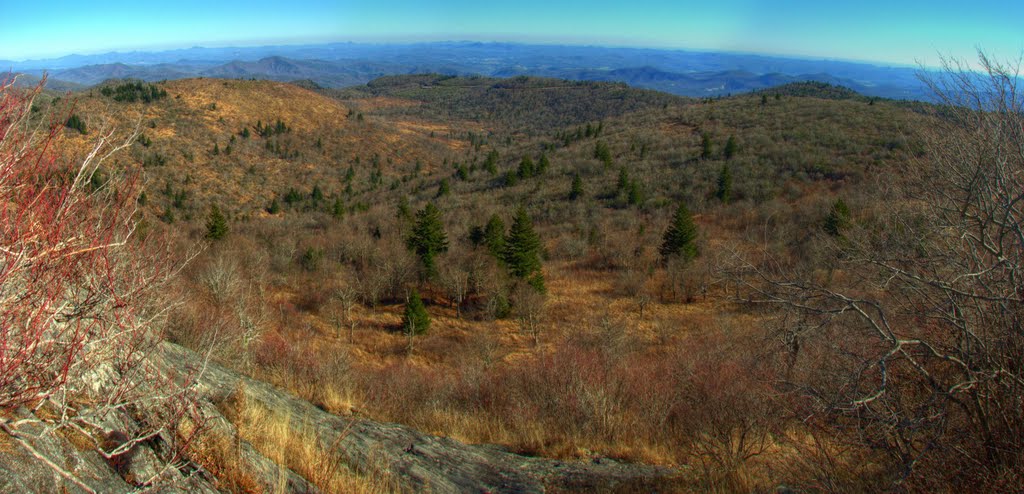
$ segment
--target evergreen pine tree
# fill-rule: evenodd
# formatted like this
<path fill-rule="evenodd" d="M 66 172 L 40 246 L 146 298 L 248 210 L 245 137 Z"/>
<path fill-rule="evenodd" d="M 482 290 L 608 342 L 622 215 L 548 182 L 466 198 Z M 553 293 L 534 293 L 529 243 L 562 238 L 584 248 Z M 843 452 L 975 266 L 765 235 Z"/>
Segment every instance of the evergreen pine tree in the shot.
<path fill-rule="evenodd" d="M 207 231 L 205 237 L 211 240 L 219 240 L 226 236 L 228 230 L 227 221 L 220 209 L 217 205 L 212 205 L 206 224 Z"/>
<path fill-rule="evenodd" d="M 572 183 L 569 195 L 569 199 L 574 201 L 583 196 L 584 193 L 582 179 L 579 173 L 575 173 L 573 177 Z"/>
<path fill-rule="evenodd" d="M 724 155 L 727 160 L 732 158 L 736 154 L 738 150 L 738 145 L 734 136 L 730 136 L 727 141 L 723 151 Z"/>
<path fill-rule="evenodd" d="M 400 199 L 397 208 L 396 213 L 396 217 L 401 223 L 405 223 L 412 220 L 412 214 L 409 203 L 407 197 L 403 195 Z"/>
<path fill-rule="evenodd" d="M 482 242 L 491 254 L 500 259 L 503 257 L 505 246 L 505 224 L 497 214 L 493 214 L 487 223 L 483 231 Z"/>
<path fill-rule="evenodd" d="M 271 204 L 267 207 L 266 211 L 270 214 L 278 214 L 281 209 L 280 204 L 275 196 L 272 200 Z"/>
<path fill-rule="evenodd" d="M 504 180 L 504 185 L 507 187 L 511 187 L 517 185 L 519 181 L 519 175 L 514 171 L 508 170 L 505 175 Z"/>
<path fill-rule="evenodd" d="M 540 157 L 536 167 L 535 174 L 539 176 L 545 174 L 550 166 L 550 162 L 549 159 L 545 153 L 542 153 L 541 157 Z"/>
<path fill-rule="evenodd" d="M 169 224 L 173 224 L 176 219 L 173 211 L 170 206 L 166 206 L 164 211 L 160 218 L 165 222 Z"/>
<path fill-rule="evenodd" d="M 626 189 L 627 201 L 629 205 L 641 205 L 644 201 L 644 197 L 643 190 L 638 180 L 634 180 L 629 183 Z"/>
<path fill-rule="evenodd" d="M 317 183 L 312 190 L 310 194 L 310 198 L 314 203 L 318 203 L 323 200 L 324 196 L 322 190 Z"/>
<path fill-rule="evenodd" d="M 447 237 L 441 219 L 441 213 L 432 203 L 428 203 L 424 208 L 416 213 L 416 221 L 407 239 L 407 245 L 409 249 L 414 251 L 420 259 L 427 278 L 433 278 L 437 273 L 434 258 L 438 253 L 447 251 L 448 245 Z"/>
<path fill-rule="evenodd" d="M 331 213 L 334 218 L 339 219 L 343 217 L 345 213 L 345 209 L 344 204 L 340 196 L 335 199 L 333 205 L 332 203 Z"/>
<path fill-rule="evenodd" d="M 609 148 L 606 143 L 602 141 L 598 141 L 595 145 L 594 159 L 599 159 L 603 163 L 605 167 L 610 167 L 613 163 L 612 155 Z"/>
<path fill-rule="evenodd" d="M 72 114 L 68 119 L 65 124 L 66 127 L 76 130 L 83 135 L 87 134 L 87 130 L 85 122 L 76 114 Z"/>
<path fill-rule="evenodd" d="M 517 173 L 519 178 L 526 179 L 534 176 L 535 172 L 535 168 L 533 160 L 528 156 L 526 156 L 520 161 Z"/>
<path fill-rule="evenodd" d="M 731 198 L 732 180 L 731 170 L 728 165 L 723 165 L 720 172 L 717 182 L 717 186 L 716 197 L 724 203 L 728 204 Z"/>
<path fill-rule="evenodd" d="M 617 190 L 621 191 L 625 191 L 629 188 L 630 182 L 628 171 L 625 167 L 620 167 L 617 183 Z"/>
<path fill-rule="evenodd" d="M 435 197 L 440 198 L 446 196 L 450 193 L 450 185 L 448 179 L 442 179 L 439 184 L 437 193 Z"/>
<path fill-rule="evenodd" d="M 710 135 L 707 133 L 702 134 L 701 152 L 700 159 L 710 159 L 712 155 L 712 144 Z"/>
<path fill-rule="evenodd" d="M 674 256 L 679 256 L 688 261 L 696 257 L 697 253 L 696 241 L 697 237 L 697 229 L 690 212 L 684 204 L 680 203 L 673 217 L 671 224 L 663 236 L 663 242 L 660 248 L 660 253 L 665 260 Z"/>
<path fill-rule="evenodd" d="M 289 205 L 292 205 L 301 201 L 301 196 L 299 192 L 294 188 L 289 188 L 284 198 L 284 202 Z"/>
<path fill-rule="evenodd" d="M 836 200 L 830 209 L 823 228 L 829 234 L 833 236 L 841 236 L 844 230 L 850 226 L 851 218 L 850 210 L 841 198 Z"/>
<path fill-rule="evenodd" d="M 505 240 L 504 259 L 510 273 L 515 277 L 527 280 L 540 291 L 543 287 L 543 277 L 540 258 L 542 245 L 540 239 L 533 229 L 531 221 L 524 207 L 519 207 L 516 213 L 508 235 Z"/>
<path fill-rule="evenodd" d="M 404 333 L 411 335 L 417 335 L 426 333 L 430 325 L 430 317 L 421 298 L 416 289 L 412 289 L 409 295 L 404 311 L 402 321 L 402 328 Z"/>
<path fill-rule="evenodd" d="M 497 173 L 497 162 L 499 158 L 499 153 L 495 150 L 493 150 L 488 153 L 484 166 L 485 169 L 489 174 L 494 175 Z"/>

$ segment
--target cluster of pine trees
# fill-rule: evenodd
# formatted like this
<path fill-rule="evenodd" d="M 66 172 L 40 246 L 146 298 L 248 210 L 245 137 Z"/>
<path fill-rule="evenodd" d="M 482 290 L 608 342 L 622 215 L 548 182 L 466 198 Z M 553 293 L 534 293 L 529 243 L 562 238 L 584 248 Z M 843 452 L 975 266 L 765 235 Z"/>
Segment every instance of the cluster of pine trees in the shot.
<path fill-rule="evenodd" d="M 475 246 L 485 248 L 505 269 L 514 282 L 524 282 L 541 294 L 546 292 L 542 266 L 543 245 L 539 236 L 535 231 L 530 217 L 525 208 L 521 206 L 514 213 L 511 227 L 506 231 L 505 223 L 498 214 L 493 215 L 483 227 L 471 228 L 470 239 Z M 428 203 L 424 208 L 416 212 L 405 244 L 419 259 L 421 271 L 421 281 L 428 282 L 436 279 L 438 273 L 436 257 L 447 250 L 449 245 L 440 210 L 432 203 Z M 405 333 L 418 334 L 429 329 L 429 315 L 417 291 L 413 289 L 408 295 L 402 326 Z M 403 200 L 399 203 L 397 216 L 401 219 L 410 217 L 408 202 Z"/>
<path fill-rule="evenodd" d="M 140 81 L 133 81 L 111 86 L 105 86 L 99 90 L 103 96 L 109 97 L 119 102 L 134 103 L 140 101 L 147 104 L 167 97 L 167 91 L 152 84 L 145 84 Z"/>

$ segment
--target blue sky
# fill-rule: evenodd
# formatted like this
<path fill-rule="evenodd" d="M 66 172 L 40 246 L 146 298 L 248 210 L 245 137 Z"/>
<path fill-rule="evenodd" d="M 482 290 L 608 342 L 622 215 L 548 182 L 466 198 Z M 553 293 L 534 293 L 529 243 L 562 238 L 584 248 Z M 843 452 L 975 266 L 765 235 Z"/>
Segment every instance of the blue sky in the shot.
<path fill-rule="evenodd" d="M 165 2 L 109 0 L 102 2 L 26 1 L 0 0 L 0 58 L 13 60 L 111 51 L 150 50 L 196 46 L 242 46 L 337 41 L 370 41 L 483 40 L 660 47 L 748 52 L 908 64 L 937 62 L 937 52 L 971 59 L 977 46 L 1002 58 L 1019 56 L 1024 47 L 1024 0 L 923 1 L 879 0 L 786 0 L 766 1 L 744 0 L 633 0 L 629 1 L 575 0 L 451 0 L 447 1 L 405 0 L 318 1 L 314 0 L 170 0 Z"/>

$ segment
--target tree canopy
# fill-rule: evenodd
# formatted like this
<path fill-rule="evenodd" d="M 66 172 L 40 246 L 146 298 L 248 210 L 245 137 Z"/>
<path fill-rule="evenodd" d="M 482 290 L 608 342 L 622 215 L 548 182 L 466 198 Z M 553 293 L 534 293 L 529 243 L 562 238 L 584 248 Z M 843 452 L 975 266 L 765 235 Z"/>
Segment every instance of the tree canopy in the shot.
<path fill-rule="evenodd" d="M 680 203 L 674 215 L 671 223 L 663 237 L 663 242 L 660 248 L 660 253 L 665 260 L 677 255 L 687 261 L 697 257 L 696 241 L 697 237 L 697 228 L 693 221 L 692 215 L 684 203 Z"/>
<path fill-rule="evenodd" d="M 531 220 L 524 207 L 519 207 L 517 211 L 505 242 L 504 259 L 510 274 L 518 278 L 527 280 L 539 290 L 543 291 L 543 277 L 540 258 L 542 246 L 539 236 L 534 231 Z"/>
<path fill-rule="evenodd" d="M 441 218 L 441 213 L 433 203 L 428 203 L 423 209 L 417 212 L 414 226 L 407 239 L 407 247 L 417 254 L 428 278 L 436 275 L 436 266 L 433 258 L 439 253 L 447 251 L 448 241 Z"/>

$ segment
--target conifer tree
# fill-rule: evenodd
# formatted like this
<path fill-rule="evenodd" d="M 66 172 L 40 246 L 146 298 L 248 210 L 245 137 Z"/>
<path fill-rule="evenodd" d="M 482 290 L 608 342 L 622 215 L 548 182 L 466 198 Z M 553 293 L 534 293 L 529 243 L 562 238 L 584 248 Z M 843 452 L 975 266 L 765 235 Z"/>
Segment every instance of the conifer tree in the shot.
<path fill-rule="evenodd" d="M 639 205 L 643 203 L 645 199 L 641 185 L 636 179 L 628 183 L 626 190 L 627 202 L 631 205 Z"/>
<path fill-rule="evenodd" d="M 617 190 L 621 191 L 625 191 L 629 188 L 630 182 L 628 171 L 625 167 L 620 167 L 617 183 Z"/>
<path fill-rule="evenodd" d="M 440 198 L 446 196 L 450 193 L 450 185 L 448 179 L 442 179 L 439 184 L 438 190 L 435 198 Z"/>
<path fill-rule="evenodd" d="M 344 204 L 341 197 L 336 197 L 331 209 L 331 213 L 334 218 L 339 219 L 343 217 L 345 213 L 345 209 Z"/>
<path fill-rule="evenodd" d="M 535 174 L 539 176 L 545 174 L 550 166 L 550 162 L 548 157 L 547 157 L 546 153 L 542 153 L 540 157 L 536 167 Z"/>
<path fill-rule="evenodd" d="M 72 114 L 65 123 L 66 127 L 76 130 L 83 135 L 87 134 L 87 130 L 85 122 L 76 114 Z"/>
<path fill-rule="evenodd" d="M 520 161 L 517 173 L 519 178 L 526 179 L 534 176 L 535 172 L 535 168 L 533 160 L 528 156 L 526 156 Z"/>
<path fill-rule="evenodd" d="M 731 171 L 728 165 L 723 165 L 720 172 L 717 182 L 717 186 L 716 197 L 724 203 L 728 204 L 731 198 L 732 182 L 732 178 Z"/>
<path fill-rule="evenodd" d="M 310 199 L 315 203 L 319 203 L 324 197 L 323 193 L 321 189 L 317 183 L 312 190 L 310 194 Z"/>
<path fill-rule="evenodd" d="M 674 256 L 678 256 L 688 261 L 696 257 L 697 253 L 696 241 L 697 237 L 697 229 L 690 212 L 684 203 L 680 203 L 674 215 L 671 223 L 663 237 L 663 242 L 660 248 L 660 253 L 665 261 Z"/>
<path fill-rule="evenodd" d="M 835 202 L 830 209 L 829 213 L 825 220 L 824 229 L 827 233 L 833 236 L 841 236 L 844 230 L 850 226 L 851 216 L 850 210 L 843 200 L 839 197 Z"/>
<path fill-rule="evenodd" d="M 584 193 L 582 179 L 579 173 L 575 173 L 573 177 L 572 183 L 569 195 L 569 199 L 574 201 L 583 196 Z"/>
<path fill-rule="evenodd" d="M 278 214 L 281 209 L 280 204 L 275 196 L 272 200 L 271 204 L 267 207 L 266 211 L 270 214 Z"/>
<path fill-rule="evenodd" d="M 483 231 L 482 242 L 491 254 L 500 259 L 503 257 L 505 248 L 505 224 L 497 214 L 493 214 L 487 223 Z"/>
<path fill-rule="evenodd" d="M 508 235 L 505 241 L 504 260 L 510 274 L 518 278 L 524 279 L 540 291 L 545 290 L 540 258 L 542 245 L 540 239 L 533 229 L 531 221 L 524 207 L 520 206 L 517 211 Z"/>
<path fill-rule="evenodd" d="M 609 148 L 607 144 L 602 141 L 598 141 L 595 145 L 594 159 L 599 159 L 603 163 L 605 167 L 610 167 L 613 163 L 613 159 Z"/>
<path fill-rule="evenodd" d="M 439 253 L 447 251 L 448 245 L 447 237 L 441 219 L 441 213 L 432 203 L 428 203 L 424 208 L 416 213 L 416 221 L 407 239 L 407 247 L 416 253 L 420 260 L 427 278 L 434 278 L 437 273 L 434 257 Z"/>
<path fill-rule="evenodd" d="M 499 158 L 499 153 L 495 150 L 493 150 L 488 153 L 484 166 L 485 169 L 489 174 L 494 175 L 497 173 L 497 162 Z"/>
<path fill-rule="evenodd" d="M 208 217 L 206 224 L 207 231 L 205 237 L 211 240 L 219 240 L 226 236 L 228 230 L 227 221 L 220 209 L 216 204 L 214 204 Z"/>
<path fill-rule="evenodd" d="M 519 181 L 519 175 L 514 171 L 510 170 L 506 172 L 504 179 L 504 185 L 507 187 L 511 187 L 517 185 Z"/>
<path fill-rule="evenodd" d="M 400 222 L 405 223 L 412 220 L 413 216 L 411 211 L 409 202 L 407 197 L 403 195 L 400 197 L 396 212 L 396 217 Z"/>
<path fill-rule="evenodd" d="M 713 151 L 711 138 L 708 133 L 702 133 L 701 154 L 701 159 L 710 159 Z"/>
<path fill-rule="evenodd" d="M 428 331 L 430 324 L 430 317 L 420 296 L 416 289 L 412 289 L 409 295 L 404 311 L 402 321 L 402 326 L 403 332 L 410 336 L 423 334 Z"/>
<path fill-rule="evenodd" d="M 301 194 L 296 189 L 292 187 L 287 192 L 284 198 L 284 202 L 290 206 L 301 201 Z"/>
<path fill-rule="evenodd" d="M 734 136 L 730 136 L 727 141 L 725 146 L 723 152 L 725 159 L 730 159 L 737 153 L 738 149 L 738 145 Z"/>

